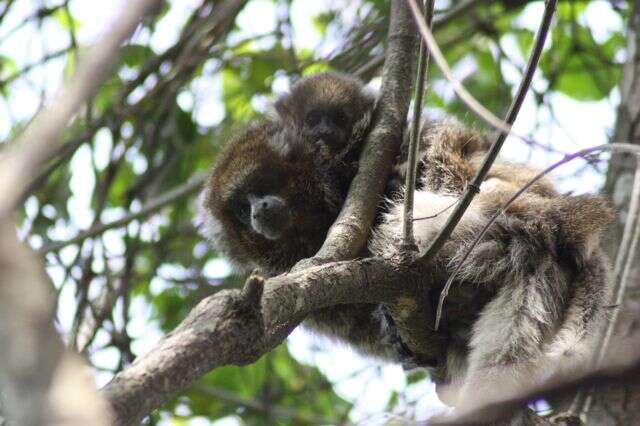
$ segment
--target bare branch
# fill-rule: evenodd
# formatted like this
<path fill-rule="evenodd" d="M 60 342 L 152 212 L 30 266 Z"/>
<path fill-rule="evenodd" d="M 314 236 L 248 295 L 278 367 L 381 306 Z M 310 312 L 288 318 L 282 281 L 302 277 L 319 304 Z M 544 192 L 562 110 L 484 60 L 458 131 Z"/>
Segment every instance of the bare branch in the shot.
<path fill-rule="evenodd" d="M 118 57 L 117 53 L 123 43 L 137 26 L 141 17 L 149 13 L 159 4 L 159 0 L 139 0 L 128 3 L 122 15 L 110 29 L 109 35 L 88 51 L 88 55 L 69 82 L 43 111 L 39 113 L 22 135 L 8 147 L 0 160 L 0 179 L 3 196 L 0 202 L 0 218 L 4 218 L 18 203 L 27 184 L 36 174 L 38 169 L 60 144 L 60 135 L 69 122 L 84 103 L 96 92 L 103 80 L 107 78 Z"/>
<path fill-rule="evenodd" d="M 405 261 L 410 261 L 418 249 L 414 239 L 413 230 L 413 217 L 414 195 L 416 180 L 416 176 L 418 148 L 422 109 L 426 71 L 428 67 L 429 55 L 422 39 L 420 44 L 416 77 L 415 97 L 409 148 L 408 151 L 408 159 L 407 174 L 405 184 L 405 188 L 403 224 L 403 240 L 401 250 L 401 254 Z M 427 0 L 424 4 L 424 12 L 428 25 L 431 26 L 433 15 L 434 0 Z"/>
<path fill-rule="evenodd" d="M 293 270 L 300 270 L 311 265 L 317 265 L 329 261 L 353 258 L 361 252 L 374 219 L 379 198 L 383 191 L 394 159 L 401 143 L 410 99 L 411 83 L 414 67 L 415 48 L 417 44 L 417 34 L 408 9 L 403 1 L 392 1 L 391 5 L 388 43 L 383 71 L 381 93 L 375 116 L 375 123 L 369 135 L 360 160 L 359 171 L 353 180 L 343 207 L 338 217 L 327 233 L 327 237 L 322 247 L 313 258 L 302 260 Z"/>
<path fill-rule="evenodd" d="M 54 242 L 40 249 L 38 253 L 45 254 L 52 251 L 56 251 L 66 246 L 78 243 L 87 239 L 101 234 L 108 230 L 124 226 L 135 220 L 141 219 L 158 210 L 182 198 L 195 192 L 200 189 L 207 176 L 205 173 L 197 173 L 189 181 L 182 185 L 167 192 L 145 204 L 138 212 L 129 214 L 117 220 L 104 224 L 96 224 L 89 229 L 68 240 L 64 241 Z"/>
<path fill-rule="evenodd" d="M 249 278 L 244 291 L 233 290 L 221 291 L 205 299 L 191 311 L 187 318 L 146 355 L 141 356 L 128 368 L 120 373 L 102 390 L 112 405 L 118 425 L 134 424 L 177 392 L 189 386 L 202 375 L 217 367 L 228 364 L 245 365 L 253 362 L 279 344 L 309 313 L 325 307 L 357 301 L 363 303 L 389 302 L 403 296 L 415 297 L 417 289 L 429 290 L 428 269 L 408 268 L 389 260 L 375 258 L 332 263 L 310 268 L 304 271 L 274 277 L 261 283 L 262 293 L 250 289 L 256 286 L 255 278 Z M 388 286 L 392 280 L 402 280 L 403 286 Z M 258 303 L 250 301 L 260 294 Z"/>

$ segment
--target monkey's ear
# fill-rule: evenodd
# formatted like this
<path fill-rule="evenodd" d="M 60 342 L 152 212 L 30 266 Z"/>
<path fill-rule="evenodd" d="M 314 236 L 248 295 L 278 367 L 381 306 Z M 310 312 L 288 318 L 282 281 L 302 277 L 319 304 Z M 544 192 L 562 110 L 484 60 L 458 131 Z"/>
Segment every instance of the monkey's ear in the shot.
<path fill-rule="evenodd" d="M 286 94 L 279 97 L 274 106 L 276 111 L 281 119 L 288 118 L 286 117 L 291 117 L 292 114 L 289 108 L 290 94 Z"/>

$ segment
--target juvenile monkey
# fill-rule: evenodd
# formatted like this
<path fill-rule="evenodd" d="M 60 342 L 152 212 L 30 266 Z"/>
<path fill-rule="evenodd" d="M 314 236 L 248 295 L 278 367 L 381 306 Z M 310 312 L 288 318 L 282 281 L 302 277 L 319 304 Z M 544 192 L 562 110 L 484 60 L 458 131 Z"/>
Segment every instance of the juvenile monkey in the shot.
<path fill-rule="evenodd" d="M 540 382 L 550 375 L 586 365 L 595 339 L 606 320 L 606 307 L 610 290 L 609 263 L 599 246 L 600 235 L 613 217 L 611 209 L 603 199 L 593 196 L 566 196 L 558 194 L 549 181 L 542 179 L 518 199 L 498 218 L 460 269 L 446 303 L 440 329 L 449 336 L 446 364 L 438 370 L 441 380 L 453 385 L 439 393 L 446 402 L 463 408 L 497 396 L 498 391 L 508 395 Z M 419 250 L 423 253 L 445 223 L 447 215 L 440 213 L 456 201 L 475 173 L 489 144 L 483 137 L 452 122 L 445 122 L 426 133 L 422 188 L 415 193 L 414 217 L 431 218 L 414 222 L 414 230 Z M 449 240 L 436 256 L 432 265 L 443 285 L 460 263 L 464 254 L 491 216 L 537 172 L 529 167 L 502 162 L 495 165 Z M 375 231 L 369 246 L 372 253 L 383 256 L 396 256 L 402 227 L 402 203 L 399 199 L 391 205 L 382 222 Z M 436 304 L 440 292 L 434 290 L 432 304 Z"/>
<path fill-rule="evenodd" d="M 334 153 L 345 155 L 350 152 L 353 145 L 360 145 L 363 138 L 369 126 L 375 103 L 375 96 L 373 92 L 367 89 L 359 79 L 345 74 L 332 72 L 317 74 L 301 79 L 292 86 L 290 93 L 282 95 L 275 103 L 275 108 L 279 116 L 282 127 L 291 126 L 301 133 L 303 137 L 325 145 Z M 350 159 L 357 160 L 357 156 Z"/>

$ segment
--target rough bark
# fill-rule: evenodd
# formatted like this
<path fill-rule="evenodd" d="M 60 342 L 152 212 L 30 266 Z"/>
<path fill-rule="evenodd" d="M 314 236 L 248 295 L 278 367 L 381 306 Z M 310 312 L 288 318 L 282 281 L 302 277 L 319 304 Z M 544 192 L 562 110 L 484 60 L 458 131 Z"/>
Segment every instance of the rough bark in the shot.
<path fill-rule="evenodd" d="M 374 219 L 380 197 L 383 192 L 393 163 L 401 143 L 411 96 L 412 80 L 414 72 L 418 34 L 410 12 L 404 1 L 392 1 L 391 5 L 389 29 L 382 78 L 382 85 L 372 129 L 368 137 L 359 165 L 359 172 L 352 182 L 344 205 L 340 214 L 328 232 L 326 240 L 317 254 L 312 258 L 301 261 L 293 270 L 300 270 L 311 265 L 316 265 L 331 261 L 350 259 L 359 255 L 364 246 Z"/>
<path fill-rule="evenodd" d="M 265 281 L 255 275 L 249 278 L 243 290 L 222 291 L 204 300 L 192 310 L 186 319 L 147 354 L 140 357 L 128 368 L 119 374 L 103 389 L 103 393 L 112 404 L 118 425 L 136 424 L 139 420 L 200 377 L 214 368 L 228 364 L 245 365 L 253 362 L 282 342 L 295 327 L 312 311 L 334 305 L 354 302 L 375 303 L 394 300 L 403 296 L 414 297 L 417 290 L 426 286 L 430 276 L 428 270 L 408 269 L 390 260 L 378 259 L 361 260 L 330 263 L 295 273 L 282 275 Z M 403 286 L 388 286 L 393 281 L 403 282 Z"/>
<path fill-rule="evenodd" d="M 626 142 L 640 145 L 640 1 L 630 2 L 631 13 L 628 28 L 628 55 L 620 84 L 621 101 L 617 113 L 617 118 L 614 130 L 613 142 Z M 640 417 L 640 383 L 636 382 L 629 382 L 624 386 L 599 386 L 594 393 L 595 400 L 588 417 L 589 424 L 601 425 L 635 425 Z M 620 221 L 613 227 L 610 252 L 614 256 L 618 242 L 620 241 L 630 196 L 636 160 L 632 154 L 614 154 L 611 160 L 604 189 L 620 213 Z M 625 300 L 621 310 L 616 330 L 618 339 L 629 339 L 637 342 L 640 331 L 640 257 L 636 252 L 634 265 Z M 634 350 L 631 346 L 628 350 Z"/>

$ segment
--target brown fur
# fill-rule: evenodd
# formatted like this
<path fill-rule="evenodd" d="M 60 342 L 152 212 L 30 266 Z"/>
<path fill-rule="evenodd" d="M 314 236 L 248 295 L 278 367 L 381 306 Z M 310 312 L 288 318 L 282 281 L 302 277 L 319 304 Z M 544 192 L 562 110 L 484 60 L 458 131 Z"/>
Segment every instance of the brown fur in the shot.
<path fill-rule="evenodd" d="M 589 357 L 592 341 L 604 323 L 610 287 L 609 262 L 598 246 L 600 237 L 614 214 L 603 198 L 595 196 L 566 196 L 558 194 L 548 180 L 543 179 L 528 190 L 501 214 L 462 266 L 446 302 L 441 325 L 450 340 L 446 364 L 439 369 L 439 376 L 452 385 L 442 395 L 448 402 L 464 406 L 494 397 L 496 389 L 514 392 L 568 366 L 584 366 Z M 422 189 L 416 192 L 415 216 L 426 216 L 459 197 L 476 172 L 489 145 L 483 137 L 452 122 L 433 127 L 423 136 L 425 149 Z M 491 171 L 463 219 L 436 258 L 434 263 L 443 283 L 460 264 L 462 257 L 487 221 L 518 189 L 539 172 L 529 167 L 499 161 Z M 375 254 L 388 255 L 401 230 L 401 202 L 393 205 L 371 241 L 370 247 Z M 414 227 L 420 249 L 424 250 L 446 220 L 446 214 L 429 220 L 415 222 Z M 434 305 L 440 293 L 436 291 L 433 295 Z"/>
<path fill-rule="evenodd" d="M 569 197 L 558 194 L 546 178 L 537 183 L 503 213 L 463 265 L 445 306 L 442 327 L 450 342 L 446 363 L 438 371 L 447 382 L 463 386 L 452 394 L 465 404 L 479 389 L 490 395 L 491 381 L 482 382 L 484 377 L 508 377 L 517 386 L 530 384 L 546 373 L 556 371 L 555 365 L 580 364 L 587 355 L 590 343 L 604 321 L 609 287 L 608 262 L 599 248 L 599 238 L 613 214 L 603 199 L 592 196 Z M 245 270 L 259 267 L 273 274 L 284 272 L 301 259 L 313 255 L 320 246 L 328 228 L 337 215 L 355 171 L 355 164 L 335 152 L 360 152 L 362 137 L 352 138 L 343 144 L 317 139 L 305 129 L 301 114 L 314 102 L 313 95 L 351 105 L 353 96 L 335 89 L 328 77 L 302 79 L 277 105 L 282 121 L 257 125 L 229 141 L 218 160 L 202 196 L 204 213 L 215 246 Z M 416 192 L 416 217 L 425 217 L 456 200 L 473 177 L 489 145 L 486 138 L 450 122 L 426 131 L 421 138 L 424 146 L 420 190 Z M 533 168 L 500 162 L 494 166 L 460 225 L 435 259 L 434 274 L 444 284 L 488 218 L 527 181 L 538 172 Z M 403 358 L 390 352 L 397 338 L 375 305 L 357 304 L 321 310 L 306 321 L 315 330 L 349 343 L 365 353 L 389 359 Z M 244 228 L 233 217 L 233 198 L 251 185 L 265 182 L 274 173 L 278 175 L 269 191 L 284 197 L 295 216 L 290 229 L 280 240 L 266 240 Z M 401 203 L 392 203 L 369 243 L 372 254 L 393 255 L 400 233 Z M 446 219 L 446 214 L 414 224 L 419 247 L 424 250 Z M 439 294 L 434 291 L 432 304 Z"/>
<path fill-rule="evenodd" d="M 303 143 L 299 138 L 282 134 L 275 123 L 265 122 L 250 127 L 227 142 L 219 156 L 202 196 L 203 216 L 210 221 L 209 231 L 215 247 L 228 257 L 240 269 L 245 271 L 260 267 L 264 273 L 275 274 L 286 271 L 300 259 L 313 255 L 323 242 L 326 232 L 338 213 L 348 188 L 349 175 L 354 172 L 350 167 L 331 164 L 330 159 L 310 144 Z M 278 195 L 286 200 L 292 216 L 292 221 L 283 238 L 276 240 L 266 239 L 238 221 L 235 216 L 236 202 L 250 192 Z M 321 173 L 316 173 L 318 164 L 326 162 Z"/>
<path fill-rule="evenodd" d="M 328 229 L 340 210 L 349 185 L 356 171 L 356 160 L 364 138 L 364 129 L 357 129 L 348 144 L 343 147 L 338 157 L 327 144 L 317 142 L 292 121 L 283 119 L 280 123 L 264 122 L 251 126 L 228 141 L 220 154 L 201 196 L 201 208 L 206 230 L 215 248 L 223 254 L 242 272 L 257 268 L 268 274 L 277 274 L 288 271 L 297 261 L 313 255 L 320 248 Z M 377 306 L 372 304 L 353 304 L 324 309 L 310 316 L 305 323 L 310 328 L 327 336 L 351 344 L 360 351 L 369 355 L 390 359 L 395 355 L 386 339 Z M 290 227 L 282 237 L 276 240 L 266 239 L 236 218 L 234 200 L 253 190 L 254 185 L 266 185 L 261 191 L 280 196 L 286 200 L 293 217 Z M 346 101 L 345 109 L 352 104 L 351 97 L 364 98 L 360 93 L 363 85 L 355 80 L 330 74 L 303 80 L 295 86 L 291 95 L 281 98 L 280 109 L 297 104 L 301 95 L 309 102 Z M 357 118 L 357 126 L 365 126 L 369 122 L 371 110 L 364 110 Z M 354 161 L 347 161 L 350 155 Z"/>
<path fill-rule="evenodd" d="M 303 78 L 292 86 L 290 93 L 283 95 L 277 100 L 275 107 L 279 116 L 281 127 L 292 126 L 306 138 L 314 142 L 327 146 L 332 152 L 350 160 L 357 160 L 360 152 L 352 149 L 354 144 L 360 146 L 364 134 L 368 128 L 375 102 L 374 94 L 367 90 L 360 80 L 349 75 L 332 72 L 317 74 Z"/>

